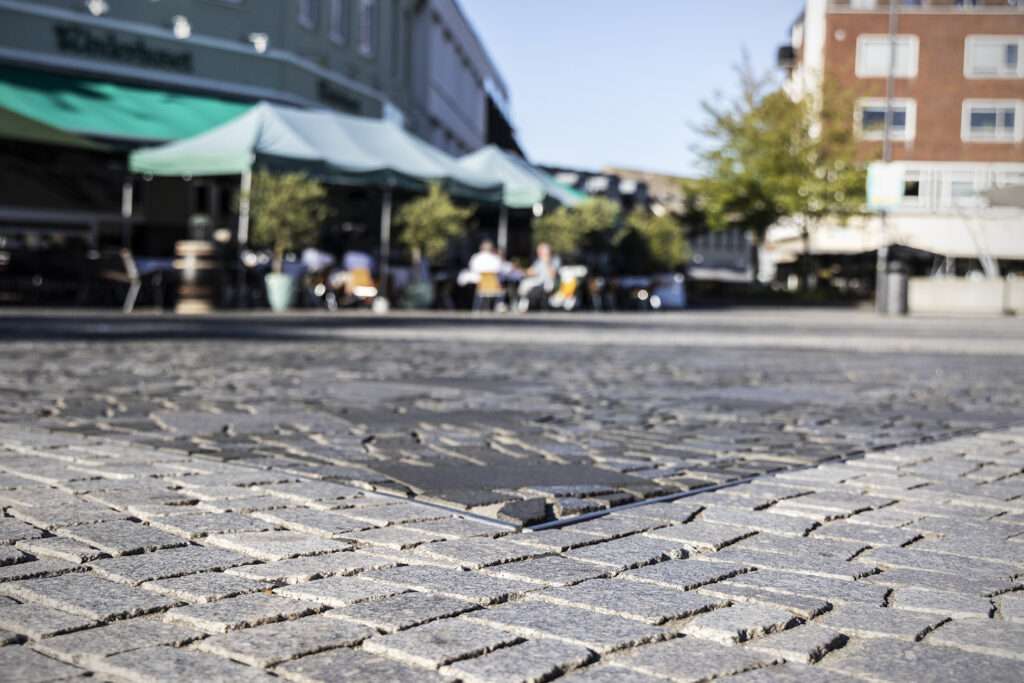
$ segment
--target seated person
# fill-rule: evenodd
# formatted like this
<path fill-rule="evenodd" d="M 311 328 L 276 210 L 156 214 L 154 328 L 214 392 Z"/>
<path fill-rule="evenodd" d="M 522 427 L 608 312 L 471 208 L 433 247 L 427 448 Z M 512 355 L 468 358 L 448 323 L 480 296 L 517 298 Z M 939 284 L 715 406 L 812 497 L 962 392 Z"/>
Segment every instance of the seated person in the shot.
<path fill-rule="evenodd" d="M 561 259 L 552 253 L 550 245 L 546 243 L 539 243 L 536 248 L 537 258 L 527 270 L 524 278 L 519 282 L 518 291 L 520 299 L 520 310 L 524 311 L 530 308 L 540 307 L 548 294 L 553 293 L 558 276 L 558 271 L 561 266 Z"/>

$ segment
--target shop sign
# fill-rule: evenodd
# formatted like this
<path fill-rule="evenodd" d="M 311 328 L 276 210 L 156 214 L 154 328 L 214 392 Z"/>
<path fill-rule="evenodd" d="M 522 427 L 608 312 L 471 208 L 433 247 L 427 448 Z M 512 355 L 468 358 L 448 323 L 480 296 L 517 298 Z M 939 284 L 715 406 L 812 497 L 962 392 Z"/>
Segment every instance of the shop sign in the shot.
<path fill-rule="evenodd" d="M 142 38 L 124 39 L 112 32 L 95 32 L 85 27 L 60 23 L 54 27 L 58 49 L 63 52 L 99 59 L 105 59 L 140 66 L 187 73 L 191 73 L 194 69 L 192 53 L 187 52 L 177 52 L 150 47 Z"/>

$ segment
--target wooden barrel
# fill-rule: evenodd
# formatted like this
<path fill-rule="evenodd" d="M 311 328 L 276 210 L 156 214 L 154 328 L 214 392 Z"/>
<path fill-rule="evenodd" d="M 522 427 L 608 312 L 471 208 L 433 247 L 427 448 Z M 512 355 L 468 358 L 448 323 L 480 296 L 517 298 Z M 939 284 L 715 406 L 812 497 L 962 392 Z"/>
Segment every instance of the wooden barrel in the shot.
<path fill-rule="evenodd" d="M 211 241 L 191 240 L 175 242 L 175 253 L 174 268 L 178 276 L 178 297 L 174 312 L 182 314 L 197 314 L 210 312 L 214 309 L 219 297 L 220 265 L 215 256 L 216 245 Z"/>

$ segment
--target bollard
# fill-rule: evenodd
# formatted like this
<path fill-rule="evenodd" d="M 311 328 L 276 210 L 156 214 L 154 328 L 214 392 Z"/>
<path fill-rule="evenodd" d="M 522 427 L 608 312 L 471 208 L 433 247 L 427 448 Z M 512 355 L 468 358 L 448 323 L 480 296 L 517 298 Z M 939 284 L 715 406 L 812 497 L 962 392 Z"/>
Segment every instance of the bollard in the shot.
<path fill-rule="evenodd" d="M 908 274 L 905 264 L 898 262 L 890 263 L 886 277 L 885 295 L 886 299 L 886 311 L 888 315 L 906 315 L 908 311 Z"/>

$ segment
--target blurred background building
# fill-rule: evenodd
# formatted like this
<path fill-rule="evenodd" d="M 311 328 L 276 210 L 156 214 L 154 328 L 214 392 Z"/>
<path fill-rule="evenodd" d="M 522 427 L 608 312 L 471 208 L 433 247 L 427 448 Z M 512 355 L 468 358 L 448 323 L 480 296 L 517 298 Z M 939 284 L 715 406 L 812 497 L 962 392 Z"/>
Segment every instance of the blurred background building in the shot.
<path fill-rule="evenodd" d="M 809 251 L 827 271 L 851 270 L 860 254 L 865 271 L 873 268 L 874 251 L 884 242 L 906 248 L 903 255 L 933 271 L 943 269 L 950 274 L 974 271 L 991 276 L 1019 268 L 1024 257 L 1024 211 L 994 201 L 992 190 L 1024 185 L 1024 2 L 1017 0 L 900 0 L 894 34 L 894 55 L 889 51 L 890 3 L 885 0 L 808 0 L 805 10 L 792 27 L 791 43 L 780 50 L 780 65 L 789 71 L 787 87 L 794 96 L 851 98 L 850 124 L 861 135 L 861 156 L 866 160 L 881 159 L 886 115 L 886 86 L 891 67 L 893 84 L 890 135 L 892 159 L 903 167 L 902 201 L 889 212 L 887 227 L 880 216 L 829 225 L 811 233 Z M 781 223 L 768 233 L 768 271 L 795 262 L 806 248 L 798 227 Z"/>
<path fill-rule="evenodd" d="M 189 217 L 199 214 L 220 225 L 232 212 L 233 192 L 212 181 L 134 180 L 135 219 L 126 231 L 121 216 L 125 153 L 130 149 L 191 136 L 231 119 L 261 100 L 397 120 L 422 139 L 457 156 L 491 143 L 517 150 L 505 83 L 454 0 L 1 0 L 0 5 L 0 105 L 33 121 L 107 145 L 103 152 L 76 150 L 76 155 L 89 155 L 90 163 L 76 163 L 74 174 L 53 148 L 6 140 L 0 150 L 6 175 L 18 175 L 19 182 L 4 182 L 0 197 L 0 231 L 85 237 L 93 244 L 120 242 L 125 232 L 135 233 L 135 249 L 160 251 L 182 236 Z M 161 237 L 147 245 L 155 230 Z"/>

